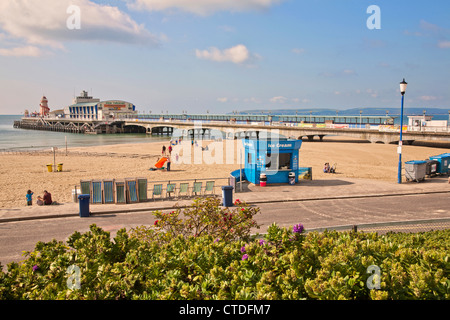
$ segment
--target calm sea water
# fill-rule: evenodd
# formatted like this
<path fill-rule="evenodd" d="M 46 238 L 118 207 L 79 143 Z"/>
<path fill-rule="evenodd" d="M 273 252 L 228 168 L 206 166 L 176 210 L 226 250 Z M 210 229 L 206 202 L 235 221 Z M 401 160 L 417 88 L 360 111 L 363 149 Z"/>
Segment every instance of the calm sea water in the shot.
<path fill-rule="evenodd" d="M 67 143 L 68 147 L 93 146 L 132 143 L 140 143 L 160 141 L 164 141 L 170 139 L 167 137 L 158 137 L 145 134 L 104 134 L 94 135 L 70 133 L 46 131 L 19 129 L 13 128 L 13 124 L 15 120 L 20 120 L 22 115 L 0 115 L 0 151 L 11 151 L 32 150 L 47 149 L 52 147 L 65 148 L 65 141 L 67 136 Z"/>
<path fill-rule="evenodd" d="M 108 134 L 90 135 L 70 133 L 59 132 L 18 129 L 13 128 L 14 120 L 21 120 L 21 115 L 0 115 L 0 151 L 6 151 L 34 150 L 45 149 L 55 147 L 61 148 L 65 147 L 65 140 L 67 140 L 68 147 L 90 146 L 148 142 L 163 141 L 170 139 L 168 137 L 152 136 L 145 134 Z M 448 115 L 435 115 L 432 120 L 448 120 Z M 403 120 L 406 125 L 408 120 L 405 115 Z M 401 123 L 398 117 L 395 121 L 396 124 Z"/>

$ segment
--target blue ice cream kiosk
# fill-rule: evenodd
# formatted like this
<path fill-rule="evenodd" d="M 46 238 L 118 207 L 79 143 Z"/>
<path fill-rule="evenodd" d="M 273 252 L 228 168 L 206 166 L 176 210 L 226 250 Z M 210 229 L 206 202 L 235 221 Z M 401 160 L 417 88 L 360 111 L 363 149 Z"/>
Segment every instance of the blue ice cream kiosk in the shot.
<path fill-rule="evenodd" d="M 260 178 L 265 176 L 267 180 L 266 184 L 289 183 L 293 184 L 298 182 L 299 164 L 299 150 L 303 140 L 269 140 L 243 139 L 242 142 L 245 149 L 245 167 L 244 172 L 246 181 L 256 184 L 260 184 Z"/>

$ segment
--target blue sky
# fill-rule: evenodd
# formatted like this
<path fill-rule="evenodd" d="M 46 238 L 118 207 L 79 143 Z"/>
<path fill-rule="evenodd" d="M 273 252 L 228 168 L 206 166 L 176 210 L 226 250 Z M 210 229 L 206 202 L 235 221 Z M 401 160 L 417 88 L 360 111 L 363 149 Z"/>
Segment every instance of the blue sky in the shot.
<path fill-rule="evenodd" d="M 184 0 L 43 0 L 39 1 L 1 0 L 0 8 L 0 91 L 3 102 L 0 107 L 0 114 L 21 114 L 24 110 L 37 111 L 41 95 L 46 94 L 51 110 L 69 105 L 74 95 L 85 89 L 100 99 L 121 99 L 134 103 L 139 111 L 179 113 L 183 110 L 194 113 L 223 113 L 235 110 L 295 108 L 309 109 L 324 108 L 342 109 L 363 107 L 392 108 L 400 105 L 399 83 L 404 76 L 409 84 L 405 102 L 408 107 L 431 107 L 450 108 L 450 2 L 443 0 L 427 1 L 345 0 Z M 371 14 L 366 11 L 371 4 L 380 7 L 380 29 L 369 30 L 366 23 Z M 80 8 L 80 28 L 67 29 L 67 21 L 72 15 L 65 10 L 72 4 Z"/>

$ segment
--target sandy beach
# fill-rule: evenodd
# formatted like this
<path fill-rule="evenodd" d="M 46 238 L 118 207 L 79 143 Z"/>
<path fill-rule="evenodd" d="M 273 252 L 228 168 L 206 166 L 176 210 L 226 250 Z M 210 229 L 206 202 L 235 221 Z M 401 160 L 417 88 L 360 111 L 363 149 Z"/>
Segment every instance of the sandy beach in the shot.
<path fill-rule="evenodd" d="M 26 206 L 26 193 L 28 189 L 33 190 L 33 205 L 36 205 L 37 196 L 42 195 L 44 190 L 51 192 L 54 200 L 60 203 L 72 202 L 72 191 L 81 179 L 116 179 L 144 177 L 151 181 L 161 181 L 202 178 L 227 178 L 232 171 L 240 168 L 238 160 L 242 145 L 240 139 L 223 144 L 223 161 L 217 147 L 213 148 L 212 141 L 203 141 L 203 146 L 210 145 L 210 152 L 202 151 L 200 146 L 183 145 L 184 151 L 175 148 L 172 154 L 171 171 L 150 170 L 162 155 L 162 145 L 168 146 L 168 142 L 159 142 L 71 148 L 58 150 L 56 154 L 56 164 L 63 163 L 63 172 L 48 172 L 46 164 L 53 164 L 53 152 L 49 151 L 21 153 L 4 153 L 0 155 L 0 171 L 2 178 L 0 193 L 0 208 L 17 208 Z M 331 176 L 337 178 L 357 178 L 381 180 L 396 183 L 398 159 L 397 146 L 392 144 L 374 144 L 338 137 L 325 137 L 323 142 L 315 141 L 304 141 L 301 148 L 299 166 L 304 167 L 312 167 L 313 179 L 330 179 L 330 174 L 322 173 L 324 162 L 337 165 L 337 173 Z M 442 147 L 407 145 L 403 147 L 403 161 L 420 160 L 449 151 L 443 143 Z M 180 154 L 178 160 L 186 163 L 176 163 L 176 153 Z M 225 158 L 232 152 L 232 158 Z"/>

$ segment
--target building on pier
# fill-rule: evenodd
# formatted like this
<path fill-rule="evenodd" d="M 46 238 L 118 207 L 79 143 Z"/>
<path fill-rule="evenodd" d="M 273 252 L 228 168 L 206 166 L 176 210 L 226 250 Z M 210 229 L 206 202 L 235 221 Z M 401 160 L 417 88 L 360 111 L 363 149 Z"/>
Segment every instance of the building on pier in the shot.
<path fill-rule="evenodd" d="M 101 101 L 100 99 L 89 96 L 86 91 L 82 91 L 81 95 L 75 98 L 72 105 L 68 106 L 64 109 L 65 118 L 75 119 L 98 120 L 111 120 L 121 118 L 129 118 L 137 115 L 136 107 L 132 103 L 120 100 L 111 100 Z"/>

